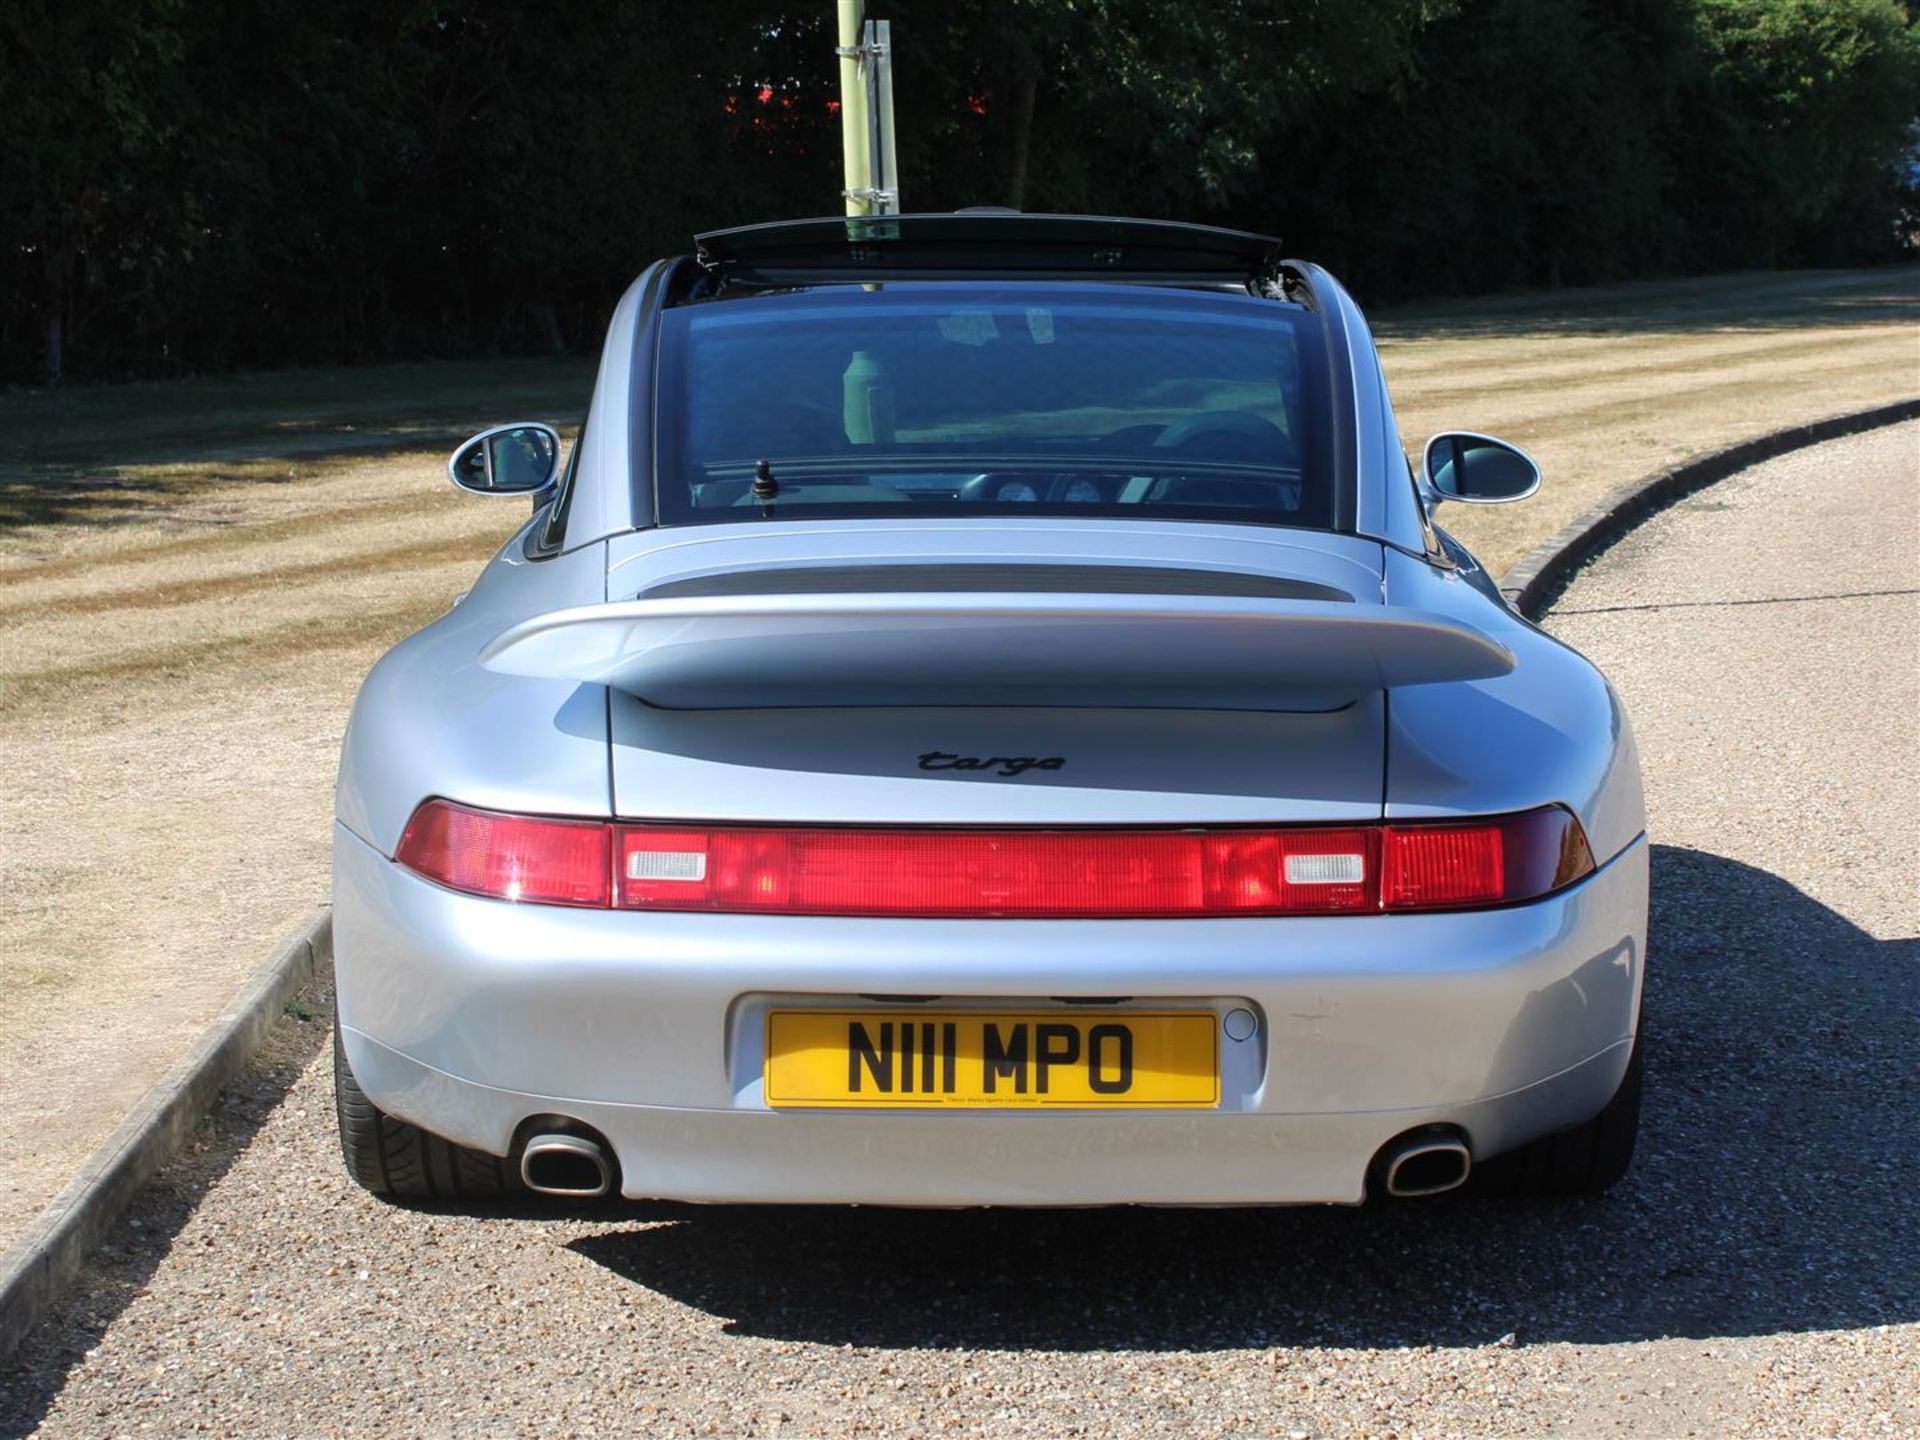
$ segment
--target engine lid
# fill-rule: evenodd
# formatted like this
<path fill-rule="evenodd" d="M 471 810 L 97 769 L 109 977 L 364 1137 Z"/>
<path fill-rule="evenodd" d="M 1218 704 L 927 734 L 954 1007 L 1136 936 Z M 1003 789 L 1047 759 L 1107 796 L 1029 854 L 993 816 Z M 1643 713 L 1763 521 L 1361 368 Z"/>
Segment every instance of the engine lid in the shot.
<path fill-rule="evenodd" d="M 609 699 L 615 812 L 623 818 L 838 824 L 983 825 L 1171 825 L 1375 820 L 1382 814 L 1385 701 L 1379 694 L 1324 713 L 1135 709 L 950 707 L 808 708 L 781 710 L 666 710 L 614 691 Z"/>

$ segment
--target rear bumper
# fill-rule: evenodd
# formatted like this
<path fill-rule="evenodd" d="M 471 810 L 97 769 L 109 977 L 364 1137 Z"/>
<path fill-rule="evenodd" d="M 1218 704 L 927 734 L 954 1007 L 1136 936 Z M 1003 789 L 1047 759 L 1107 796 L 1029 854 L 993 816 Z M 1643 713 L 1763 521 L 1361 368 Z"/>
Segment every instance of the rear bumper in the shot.
<path fill-rule="evenodd" d="M 1643 838 L 1579 887 L 1534 905 L 1470 914 L 1207 921 L 913 921 L 614 913 L 505 904 L 457 895 L 411 877 L 346 830 L 335 830 L 335 958 L 347 1058 L 367 1096 L 387 1111 L 464 1144 L 505 1155 L 530 1116 L 559 1113 L 595 1127 L 615 1148 L 627 1196 L 707 1201 L 869 1203 L 909 1205 L 1354 1202 L 1364 1197 L 1367 1164 L 1388 1139 L 1419 1124 L 1457 1125 L 1479 1159 L 1594 1115 L 1617 1088 L 1628 1058 L 1643 972 L 1648 856 Z M 769 1111 L 760 1095 L 759 1017 L 770 1004 L 841 1002 L 873 994 L 940 996 L 949 1004 L 1128 995 L 1141 1003 L 1250 1008 L 1261 1022 L 1252 1040 L 1223 1045 L 1223 1106 L 1208 1112 Z"/>

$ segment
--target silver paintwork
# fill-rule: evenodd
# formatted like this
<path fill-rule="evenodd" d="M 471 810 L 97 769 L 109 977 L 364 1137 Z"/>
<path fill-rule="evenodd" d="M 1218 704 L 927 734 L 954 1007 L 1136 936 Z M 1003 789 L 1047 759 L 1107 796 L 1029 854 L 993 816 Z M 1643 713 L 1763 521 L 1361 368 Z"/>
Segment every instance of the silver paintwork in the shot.
<path fill-rule="evenodd" d="M 1348 355 L 1348 382 L 1351 388 L 1353 475 L 1356 488 L 1356 531 L 1404 547 L 1417 548 L 1422 541 L 1412 515 L 1396 502 L 1392 483 L 1399 452 L 1397 431 L 1390 431 L 1391 409 L 1386 397 L 1385 381 L 1368 325 L 1350 295 L 1332 277 L 1316 268 L 1313 273 L 1327 323 L 1340 326 Z"/>
<path fill-rule="evenodd" d="M 1341 708 L 1385 688 L 1492 677 L 1512 670 L 1513 654 L 1479 630 L 1438 612 L 1331 601 L 1235 597 L 1003 593 L 927 594 L 895 593 L 741 595 L 610 602 L 544 614 L 514 625 L 482 648 L 481 665 L 504 674 L 604 684 L 666 709 L 922 706 L 1153 708 L 1324 712 Z"/>
<path fill-rule="evenodd" d="M 541 609 L 583 604 L 605 593 L 605 546 L 595 544 L 536 564 L 523 557 L 524 529 L 502 547 L 457 608 L 386 653 L 364 681 L 345 737 L 335 804 L 338 821 L 392 853 L 415 806 L 429 794 L 448 794 L 487 808 L 559 815 L 605 815 L 610 804 L 605 695 L 568 682 L 519 680 L 484 670 L 477 661 L 480 648 L 528 607 Z"/>
<path fill-rule="evenodd" d="M 623 817 L 862 824 L 1042 825 L 1259 823 L 1281 817 L 1296 821 L 1349 822 L 1378 819 L 1386 704 L 1380 694 L 1328 713 L 1001 707 L 669 712 L 614 691 L 610 698 L 615 812 Z M 1062 757 L 1066 765 L 1000 780 L 968 772 L 919 770 L 917 756 L 933 750 L 976 756 Z"/>
<path fill-rule="evenodd" d="M 783 567 L 920 561 L 958 564 L 1013 561 L 1151 566 L 1285 576 L 1319 583 L 1362 600 L 1379 598 L 1379 546 L 1361 537 L 1258 526 L 1129 520 L 1088 521 L 1010 516 L 978 519 L 758 522 L 637 531 L 608 541 L 608 599 L 628 599 L 666 583 L 779 564 Z"/>
<path fill-rule="evenodd" d="M 656 303 L 673 263 L 662 261 L 650 267 L 625 291 L 610 320 L 585 424 L 579 440 L 580 458 L 565 539 L 569 547 L 618 535 L 651 523 L 650 487 L 635 486 L 635 474 L 644 472 L 650 480 L 652 433 L 643 404 L 636 404 L 635 397 L 651 395 L 652 367 L 648 320 L 650 304 Z"/>
<path fill-rule="evenodd" d="M 1387 742 L 1385 811 L 1388 818 L 1444 818 L 1474 813 L 1503 813 L 1555 802 L 1568 804 L 1581 820 L 1597 858 L 1613 855 L 1645 831 L 1646 819 L 1637 750 L 1624 708 L 1602 675 L 1576 652 L 1478 591 L 1461 575 L 1391 550 L 1385 554 L 1386 591 L 1397 603 L 1466 613 L 1515 653 L 1518 665 L 1510 675 L 1447 687 L 1415 687 L 1391 692 Z"/>
<path fill-rule="evenodd" d="M 1387 1140 L 1423 1124 L 1457 1125 L 1483 1157 L 1596 1113 L 1625 1073 L 1642 974 L 1648 850 L 1641 840 L 1581 886 L 1533 906 L 1445 915 L 1189 921 L 929 921 L 621 913 L 507 905 L 455 894 L 408 875 L 342 827 L 335 844 L 337 977 L 348 1062 L 380 1107 L 463 1143 L 504 1155 L 526 1117 L 559 1112 L 595 1129 L 614 1147 L 628 1197 L 890 1203 L 1353 1202 L 1362 1196 L 1369 1162 Z M 952 1003 L 1118 995 L 1252 1010 L 1260 1019 L 1258 1081 L 1232 1081 L 1221 1112 L 871 1113 L 769 1111 L 758 1099 L 757 1006 L 875 994 L 937 994 Z"/>
<path fill-rule="evenodd" d="M 1426 505 L 1408 468 L 1364 319 L 1324 276 L 1320 304 L 1349 340 L 1356 534 L 1117 519 L 776 521 L 660 529 L 651 526 L 652 317 L 673 270 L 657 265 L 626 293 L 610 325 L 560 554 L 529 560 L 524 531 L 501 548 L 461 605 L 391 651 L 367 677 L 343 747 L 335 843 L 335 920 L 340 1012 L 348 1061 L 373 1102 L 452 1140 L 503 1155 L 532 1118 L 559 1114 L 606 1137 L 630 1197 L 919 1204 L 1356 1201 L 1380 1146 L 1419 1126 L 1457 1126 L 1477 1160 L 1590 1117 L 1625 1074 L 1645 968 L 1647 845 L 1636 752 L 1619 700 L 1591 665 L 1428 552 Z M 1199 921 L 936 921 L 606 912 L 509 904 L 450 893 L 400 870 L 390 859 L 410 812 L 434 794 L 485 808 L 565 816 L 844 824 L 1220 824 L 1463 816 L 1567 804 L 1586 828 L 1600 871 L 1558 896 L 1508 909 L 1450 914 Z M 854 705 L 830 683 L 795 686 L 799 664 L 759 647 L 782 708 L 666 708 L 586 678 L 579 653 L 543 654 L 520 675 L 492 668 L 527 636 L 605 632 L 666 611 L 640 597 L 657 585 L 742 570 L 927 562 L 1150 565 L 1284 577 L 1338 591 L 1363 626 L 1428 614 L 1483 653 L 1511 657 L 1483 675 L 1374 689 L 1330 711 L 1118 706 L 1087 657 L 1072 658 L 1075 703 L 1013 704 L 989 685 L 963 703 Z M 771 1112 L 759 1101 L 759 1016 L 768 1004 L 843 1004 L 861 995 L 906 993 L 969 1005 L 1122 995 L 1254 1014 L 1254 1038 L 1230 1045 L 1228 1100 L 1218 1112 Z M 1004 776 L 918 769 L 926 751 L 1064 757 L 1063 767 Z M 983 644 L 1019 617 L 972 613 L 971 666 L 990 681 Z M 1255 694 L 1283 667 L 1254 644 L 1235 656 Z M 1024 596 L 1070 641 L 1069 616 Z M 1173 607 L 1125 600 L 1157 626 Z M 601 623 L 550 619 L 607 605 Z M 1133 634 L 1115 667 L 1141 670 Z M 618 666 L 601 677 L 644 689 Z M 762 699 L 740 691 L 678 699 Z M 1350 664 L 1302 653 L 1309 668 Z"/>

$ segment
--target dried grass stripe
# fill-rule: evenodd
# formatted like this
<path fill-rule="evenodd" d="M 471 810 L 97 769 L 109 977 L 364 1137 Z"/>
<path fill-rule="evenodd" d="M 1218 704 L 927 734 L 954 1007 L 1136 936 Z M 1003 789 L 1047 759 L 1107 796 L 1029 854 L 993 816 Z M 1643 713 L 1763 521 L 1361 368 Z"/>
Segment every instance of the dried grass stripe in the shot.
<path fill-rule="evenodd" d="M 282 626 L 247 637 L 209 640 L 114 662 L 22 672 L 0 683 L 0 716 L 72 698 L 73 693 L 100 683 L 166 675 L 170 672 L 221 672 L 279 659 L 336 651 L 362 644 L 378 644 L 382 649 L 447 612 L 446 596 L 437 594 L 434 599 L 361 612 L 328 627 Z"/>
<path fill-rule="evenodd" d="M 214 533 L 165 541 L 121 551 L 70 556 L 39 563 L 23 561 L 13 567 L 0 569 L 0 590 L 60 578 L 111 565 L 144 564 L 163 559 L 185 556 L 215 555 L 288 540 L 307 539 L 359 527 L 377 517 L 382 523 L 413 518 L 458 507 L 460 497 L 424 491 L 416 495 L 358 502 L 349 507 L 325 506 L 270 520 L 221 523 Z M 172 518 L 156 513 L 154 520 Z"/>
<path fill-rule="evenodd" d="M 478 536 L 464 535 L 442 536 L 379 549 L 348 551 L 301 564 L 273 565 L 245 574 L 156 584 L 64 597 L 55 602 L 61 615 L 91 614 L 176 607 L 238 597 L 262 590 L 275 590 L 304 581 L 336 576 L 342 579 L 399 570 L 416 563 L 444 564 L 482 560 L 498 546 L 500 536 L 485 532 Z M 44 614 L 49 607 L 44 599 L 0 604 L 0 619 L 22 615 Z"/>

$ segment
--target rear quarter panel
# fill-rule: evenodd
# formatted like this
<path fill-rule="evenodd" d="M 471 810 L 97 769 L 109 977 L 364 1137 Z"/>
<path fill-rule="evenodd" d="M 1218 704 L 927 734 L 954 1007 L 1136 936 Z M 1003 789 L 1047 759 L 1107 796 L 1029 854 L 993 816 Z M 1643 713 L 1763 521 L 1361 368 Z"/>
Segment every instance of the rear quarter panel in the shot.
<path fill-rule="evenodd" d="M 336 816 L 344 827 L 390 856 L 413 809 L 428 796 L 446 796 L 471 805 L 534 814 L 604 816 L 610 813 L 606 692 L 603 687 L 499 675 L 479 667 L 481 646 L 515 621 L 549 610 L 605 600 L 605 546 L 597 543 L 540 562 L 524 559 L 518 534 L 490 561 L 472 590 L 443 617 L 396 645 L 372 668 L 357 698 L 345 738 L 336 792 Z"/>
<path fill-rule="evenodd" d="M 1388 696 L 1386 818 L 1432 818 L 1513 812 L 1551 803 L 1566 803 L 1582 820 L 1597 862 L 1604 864 L 1646 830 L 1646 816 L 1637 750 L 1626 712 L 1605 677 L 1583 656 L 1526 621 L 1466 580 L 1392 550 L 1385 561 L 1389 602 L 1445 611 L 1481 628 L 1513 650 L 1519 662 L 1512 673 L 1489 680 L 1400 688 Z"/>

